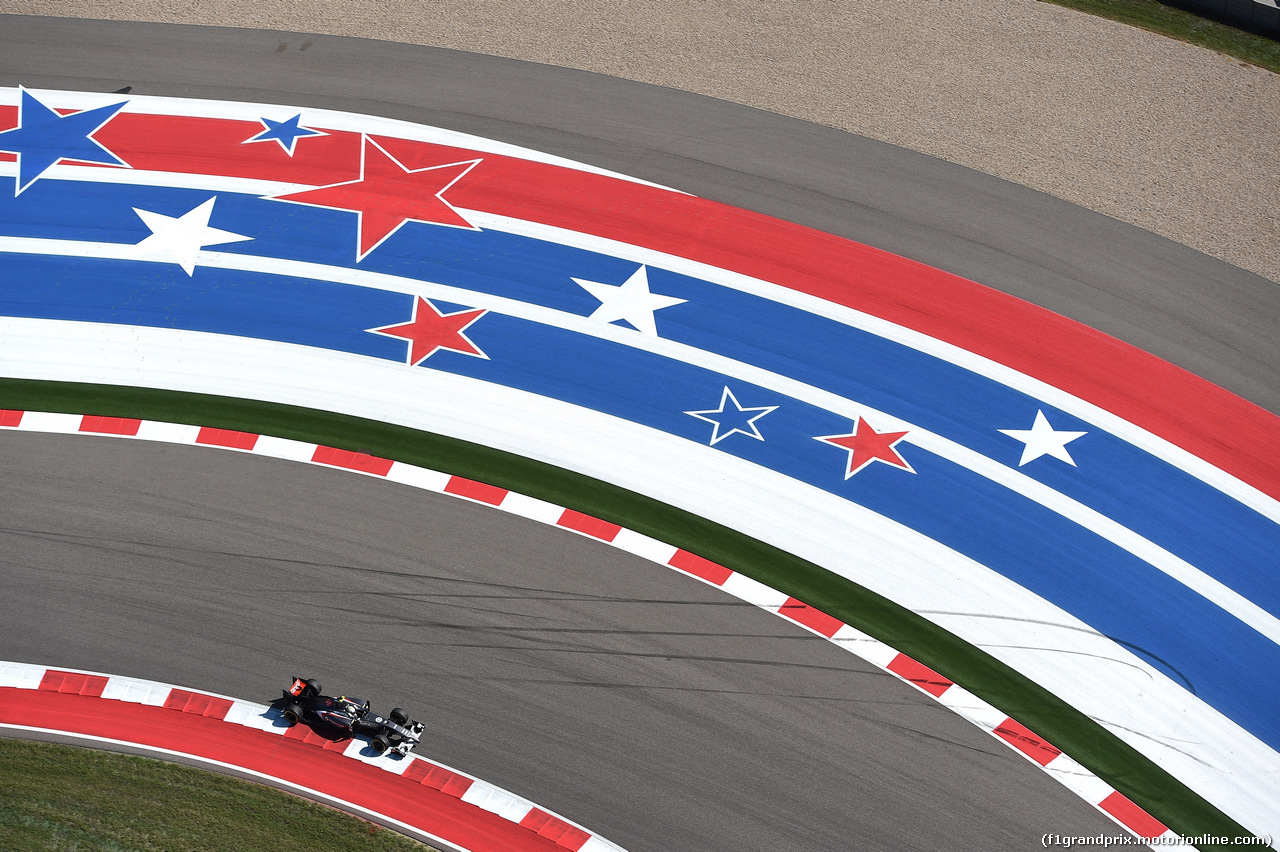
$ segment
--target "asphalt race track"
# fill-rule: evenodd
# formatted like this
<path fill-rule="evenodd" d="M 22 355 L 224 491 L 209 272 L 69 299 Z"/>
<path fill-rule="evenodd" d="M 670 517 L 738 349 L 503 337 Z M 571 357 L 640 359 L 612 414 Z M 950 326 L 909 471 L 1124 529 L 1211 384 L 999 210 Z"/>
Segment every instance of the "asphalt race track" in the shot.
<path fill-rule="evenodd" d="M 1019 755 L 913 689 L 799 628 L 716 590 L 594 541 L 472 504 L 342 472 L 221 451 L 117 440 L 14 433 L 0 441 L 0 464 L 6 472 L 0 522 L 6 594 L 0 637 L 7 658 L 148 677 L 262 701 L 271 700 L 291 674 L 318 676 L 326 687 L 408 708 L 432 730 L 422 752 L 562 812 L 629 850 L 1031 848 L 1046 831 L 1075 835 L 1113 833 L 1119 829 Z"/>
<path fill-rule="evenodd" d="M 1118 829 L 1018 755 L 912 690 L 803 631 L 687 579 L 589 540 L 469 504 L 351 475 L 229 453 L 106 439 L 4 434 L 0 439 L 0 562 L 8 592 L 0 605 L 0 658 L 142 676 L 265 702 L 292 673 L 319 677 L 331 688 L 410 708 L 435 731 L 424 752 L 558 811 L 631 850 L 1031 848 L 1043 834 L 1116 834 Z M 1036 301 L 1165 357 L 1277 412 L 1280 404 L 1269 318 L 1280 314 L 1276 285 L 1165 240 L 1022 188 L 890 146 L 698 96 L 549 67 L 387 43 L 258 32 L 7 18 L 0 27 L 0 83 L 10 85 L 254 100 L 374 113 L 472 132 L 570 157 L 878 245 Z"/>

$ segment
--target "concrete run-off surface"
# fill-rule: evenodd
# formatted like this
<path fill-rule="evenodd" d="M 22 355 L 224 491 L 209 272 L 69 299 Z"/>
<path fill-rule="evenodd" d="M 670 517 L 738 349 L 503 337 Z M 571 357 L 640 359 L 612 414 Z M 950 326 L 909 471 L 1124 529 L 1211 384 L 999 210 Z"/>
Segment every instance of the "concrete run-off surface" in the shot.
<path fill-rule="evenodd" d="M 942 158 L 1039 190 L 1159 234 L 1280 282 L 1280 75 L 1177 41 L 1035 0 L 868 0 L 864 2 L 724 0 L 714 2 L 525 0 L 297 0 L 273 4 L 244 0 L 178 4 L 162 0 L 0 0 L 0 12 L 266 28 L 365 37 L 452 48 L 580 69 L 696 92 L 847 130 Z"/>

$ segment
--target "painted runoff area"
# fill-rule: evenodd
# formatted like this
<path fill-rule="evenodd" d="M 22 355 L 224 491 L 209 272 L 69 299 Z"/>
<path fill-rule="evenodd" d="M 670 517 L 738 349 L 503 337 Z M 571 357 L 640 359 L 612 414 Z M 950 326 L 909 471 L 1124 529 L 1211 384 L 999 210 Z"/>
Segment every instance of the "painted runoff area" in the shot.
<path fill-rule="evenodd" d="M 1012 748 L 1140 839 L 1169 841 L 1178 835 L 1081 765 L 1022 724 L 912 658 L 811 606 L 709 560 L 598 518 L 488 484 L 371 455 L 297 441 L 228 430 L 125 418 L 0 410 L 0 428 L 70 435 L 123 437 L 245 452 L 363 474 L 481 504 L 595 539 L 718 588 L 736 598 L 784 618 L 850 652 L 915 687 Z M 86 711 L 80 702 L 61 712 L 56 699 L 37 704 L 4 700 L 4 687 L 35 689 L 167 707 L 264 730 L 324 748 L 427 784 L 519 823 L 535 825 L 543 834 L 561 830 L 585 844 L 592 837 L 596 845 L 573 846 L 561 839 L 562 847 L 598 852 L 618 848 L 517 797 L 450 770 L 431 763 L 406 772 L 406 761 L 372 754 L 359 739 L 335 745 L 299 727 L 287 729 L 276 711 L 266 707 L 133 679 L 49 670 L 33 665 L 0 662 L 0 725 L 29 724 L 16 719 L 44 720 L 40 726 L 67 733 L 121 736 L 124 730 L 135 743 L 134 724 L 107 713 L 93 731 L 82 730 Z M 369 801 L 350 803 L 393 824 L 457 844 L 425 818 L 406 820 L 402 811 L 384 813 Z M 229 766 L 265 771 L 239 753 L 245 748 L 261 748 L 258 742 L 235 740 L 216 758 Z M 294 772 L 275 778 L 321 798 L 341 797 L 342 786 L 317 791 Z M 179 726 L 164 726 L 165 717 L 147 716 L 170 733 L 169 744 L 186 742 Z M 62 718 L 72 727 L 51 728 L 48 720 Z M 163 745 L 148 738 L 136 742 L 153 747 Z M 193 755 L 189 747 L 174 750 Z"/>
<path fill-rule="evenodd" d="M 0 289 L 0 367 L 6 376 L 211 393 L 345 413 L 472 441 L 616 484 L 769 542 L 920 613 L 1023 673 L 1089 715 L 1255 832 L 1280 826 L 1274 790 L 1280 771 L 1279 685 L 1253 675 L 1280 665 L 1280 587 L 1258 567 L 1280 548 L 1277 458 L 1262 451 L 1278 434 L 1274 416 L 1146 354 L 975 284 L 854 243 L 510 146 L 387 120 L 284 107 L 9 90 L 8 122 L 0 105 L 1 151 L 12 151 L 13 198 L 0 197 L 0 243 L 8 273 Z M 49 155 L 51 141 L 74 157 Z"/>

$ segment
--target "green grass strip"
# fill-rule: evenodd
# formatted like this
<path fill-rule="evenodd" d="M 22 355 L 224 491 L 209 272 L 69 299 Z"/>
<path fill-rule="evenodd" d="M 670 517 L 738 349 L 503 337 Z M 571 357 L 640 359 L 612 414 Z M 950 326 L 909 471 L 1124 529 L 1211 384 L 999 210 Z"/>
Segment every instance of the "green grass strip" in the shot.
<path fill-rule="evenodd" d="M 744 534 L 644 496 L 564 469 L 460 440 L 347 415 L 248 400 L 129 387 L 0 379 L 0 408 L 140 418 L 239 430 L 356 450 L 489 483 L 605 519 L 707 558 L 792 596 L 855 627 L 918 660 L 1007 713 L 1067 753 L 1182 836 L 1211 835 L 1249 838 L 1248 832 L 1136 750 L 1023 675 L 915 613 L 818 566 Z"/>
<path fill-rule="evenodd" d="M 72 850 L 112 852 L 241 852 L 248 849 L 304 849 L 310 852 L 429 852 L 430 848 L 407 837 L 344 813 L 269 787 L 201 769 L 141 757 L 49 743 L 0 738 L 0 847 L 9 850 Z"/>
<path fill-rule="evenodd" d="M 1240 29 L 1155 0 L 1045 0 L 1051 3 L 1141 28 L 1222 53 L 1274 72 L 1280 73 L 1280 41 Z"/>

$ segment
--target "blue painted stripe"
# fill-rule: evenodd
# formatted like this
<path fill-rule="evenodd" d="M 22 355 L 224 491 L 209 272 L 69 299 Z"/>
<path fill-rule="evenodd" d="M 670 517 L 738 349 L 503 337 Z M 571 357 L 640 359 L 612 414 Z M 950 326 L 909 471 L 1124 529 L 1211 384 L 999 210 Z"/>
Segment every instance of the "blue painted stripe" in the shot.
<path fill-rule="evenodd" d="M 847 431 L 849 420 L 759 387 L 730 381 L 743 405 L 779 405 L 777 411 L 758 422 L 766 442 L 735 434 L 716 447 L 865 506 L 921 532 L 1014 580 L 1143 656 L 1268 743 L 1280 747 L 1280 720 L 1274 712 L 1280 686 L 1249 679 L 1252 672 L 1280 665 L 1280 648 L 1156 569 L 1055 514 L 959 466 L 912 446 L 901 448 L 917 475 L 875 464 L 848 481 L 843 479 L 843 453 L 812 438 Z M 0 314 L 189 329 L 275 340 L 402 362 L 406 344 L 362 331 L 408 318 L 412 296 L 300 279 L 204 268 L 190 279 L 174 265 L 9 255 L 0 294 Z M 504 315 L 490 314 L 468 332 L 490 361 L 442 351 L 424 366 L 528 391 L 615 415 L 704 444 L 710 426 L 683 413 L 714 405 L 726 380 L 716 373 L 606 341 Z"/>
<path fill-rule="evenodd" d="M 1006 464 L 1016 465 L 1023 445 L 997 430 L 1028 428 L 1036 410 L 1043 409 L 1056 428 L 1090 432 L 1068 446 L 1079 468 L 1046 457 L 1020 471 L 1113 518 L 1280 617 L 1280 587 L 1269 567 L 1280 548 L 1280 527 L 1183 471 L 1034 398 L 920 352 L 803 311 L 675 273 L 651 269 L 652 290 L 689 301 L 657 313 L 661 336 L 782 374 L 903 418 Z M 459 287 L 587 316 L 598 304 L 571 277 L 619 283 L 635 270 L 634 262 L 493 231 L 481 233 L 409 223 L 357 267 Z M 208 324 L 234 314 L 242 324 L 226 331 L 395 359 L 405 344 L 364 334 L 358 330 L 407 319 L 407 310 L 378 308 L 388 296 L 344 297 L 339 286 L 291 281 L 262 296 L 281 316 L 275 321 L 265 306 L 256 317 L 218 299 L 231 293 L 207 293 L 175 268 L 145 272 L 168 279 L 166 289 L 186 301 L 185 329 L 218 330 Z M 149 234 L 131 207 L 179 216 L 211 196 L 209 191 L 41 180 L 18 198 L 0 198 L 0 233 L 135 244 Z M 354 269 L 354 214 L 221 192 L 211 224 L 256 238 L 224 247 L 225 251 L 325 262 Z M 132 291 L 138 272 L 122 272 L 121 289 L 104 306 L 130 305 L 141 297 Z M 313 311 L 301 305 L 308 285 L 332 302 Z M 6 298 L 6 312 L 42 311 L 40 296 L 30 303 Z M 690 401 L 686 408 L 712 408 L 719 394 Z M 769 393 L 744 405 L 773 404 Z M 345 328 L 329 327 L 338 316 L 351 320 Z M 207 281 L 212 270 L 199 270 L 196 282 Z M 432 363 L 461 357 L 442 352 Z M 138 324 L 164 324 L 143 316 Z M 337 317 L 317 316 L 330 309 Z"/>

